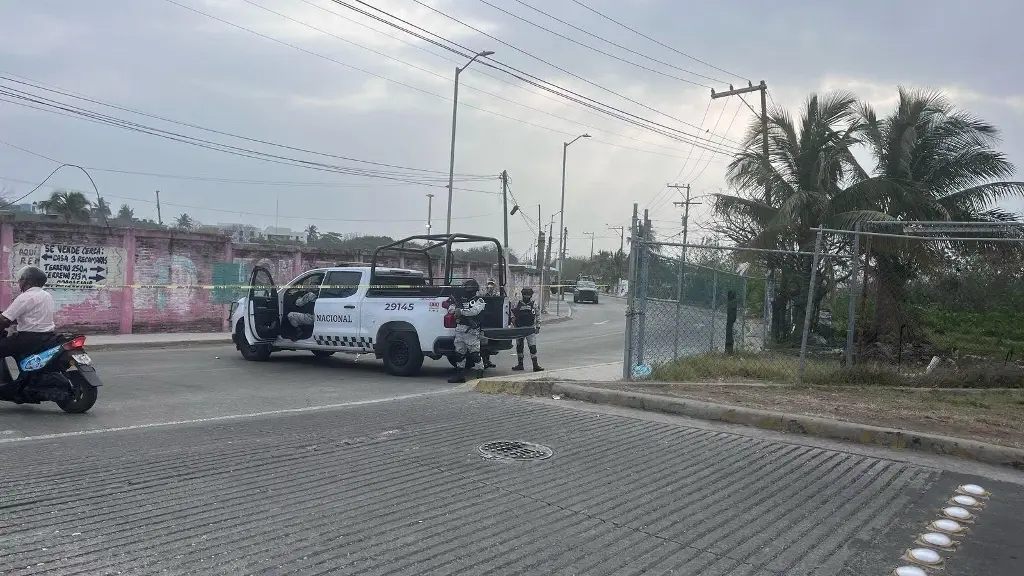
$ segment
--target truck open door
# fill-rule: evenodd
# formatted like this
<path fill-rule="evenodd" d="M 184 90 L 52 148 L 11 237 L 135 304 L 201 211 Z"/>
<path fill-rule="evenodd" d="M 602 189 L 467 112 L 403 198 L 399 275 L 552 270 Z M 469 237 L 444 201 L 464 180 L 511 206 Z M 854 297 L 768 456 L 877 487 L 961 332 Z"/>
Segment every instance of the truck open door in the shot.
<path fill-rule="evenodd" d="M 276 340 L 280 332 L 281 315 L 279 294 L 269 270 L 260 266 L 255 266 L 252 271 L 249 282 L 248 295 L 249 310 L 247 312 L 247 326 L 256 343 L 270 343 Z"/>

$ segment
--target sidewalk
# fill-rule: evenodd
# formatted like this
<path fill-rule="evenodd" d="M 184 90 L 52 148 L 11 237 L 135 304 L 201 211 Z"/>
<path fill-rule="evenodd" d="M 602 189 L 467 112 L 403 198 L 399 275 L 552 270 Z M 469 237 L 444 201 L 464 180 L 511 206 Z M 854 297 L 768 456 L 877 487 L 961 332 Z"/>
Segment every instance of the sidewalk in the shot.
<path fill-rule="evenodd" d="M 137 348 L 181 347 L 231 344 L 231 335 L 227 332 L 220 332 L 216 333 L 162 333 L 140 334 L 98 335 L 93 336 L 87 335 L 86 350 L 103 350 Z"/>

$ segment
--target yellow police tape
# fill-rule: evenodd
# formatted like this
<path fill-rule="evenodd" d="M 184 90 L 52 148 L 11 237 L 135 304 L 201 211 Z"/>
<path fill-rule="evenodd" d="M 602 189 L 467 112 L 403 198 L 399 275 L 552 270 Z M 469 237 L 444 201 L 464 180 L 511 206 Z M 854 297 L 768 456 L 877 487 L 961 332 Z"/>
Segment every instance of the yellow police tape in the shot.
<path fill-rule="evenodd" d="M 357 289 L 365 287 L 369 289 L 397 289 L 462 287 L 459 285 L 406 285 L 386 284 L 378 285 L 366 284 L 344 285 L 290 286 L 280 285 L 215 285 L 185 284 L 146 284 L 64 285 L 57 284 L 44 286 L 49 290 L 88 290 L 92 289 L 103 290 L 131 288 L 136 289 L 163 289 L 208 290 L 227 289 L 238 290 L 261 289 L 309 289 L 313 288 L 324 289 Z M 506 285 L 506 289 L 519 289 L 527 287 L 535 289 L 570 288 L 575 286 L 571 284 L 558 285 L 552 284 L 537 287 L 530 285 L 522 286 Z M 597 284 L 597 288 L 608 287 L 611 285 Z M 15 280 L 9 280 L 5 283 L 16 284 Z"/>

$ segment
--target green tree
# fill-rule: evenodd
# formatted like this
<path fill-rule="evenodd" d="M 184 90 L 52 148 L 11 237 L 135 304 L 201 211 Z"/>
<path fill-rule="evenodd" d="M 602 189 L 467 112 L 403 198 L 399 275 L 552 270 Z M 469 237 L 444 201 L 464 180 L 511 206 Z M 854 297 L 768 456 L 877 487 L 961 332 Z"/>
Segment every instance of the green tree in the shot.
<path fill-rule="evenodd" d="M 183 213 L 176 217 L 174 227 L 180 230 L 185 231 L 192 231 L 196 226 L 195 222 L 187 213 Z"/>
<path fill-rule="evenodd" d="M 122 204 L 115 218 L 119 223 L 130 224 L 135 222 L 134 210 L 130 206 L 126 204 Z"/>
<path fill-rule="evenodd" d="M 93 205 L 91 209 L 91 214 L 92 218 L 102 221 L 111 217 L 112 213 L 110 206 L 103 198 L 99 198 L 96 204 Z"/>
<path fill-rule="evenodd" d="M 47 200 L 40 201 L 37 205 L 44 213 L 62 216 L 67 223 L 78 222 L 86 223 L 90 221 L 91 213 L 91 204 L 81 192 L 62 190 L 55 190 Z"/>
<path fill-rule="evenodd" d="M 762 152 L 763 135 L 760 119 L 752 121 L 743 148 L 728 166 L 727 177 L 736 194 L 717 194 L 713 207 L 722 221 L 715 231 L 738 246 L 792 251 L 812 251 L 815 240 L 813 227 L 846 219 L 846 214 L 859 208 L 860 190 L 855 184 L 868 178 L 850 151 L 857 144 L 861 125 L 857 112 L 858 102 L 853 94 L 839 91 L 823 95 L 811 94 L 805 102 L 797 119 L 781 108 L 770 111 L 768 119 L 768 170 Z M 768 269 L 779 270 L 773 310 L 772 332 L 778 341 L 793 336 L 803 319 L 808 300 L 807 279 L 810 275 L 811 258 L 774 253 L 763 258 Z M 818 275 L 823 283 L 832 280 L 829 262 L 821 262 Z M 817 290 L 818 301 L 809 304 L 819 306 L 823 291 Z M 826 251 L 836 250 L 838 246 L 825 246 Z"/>
<path fill-rule="evenodd" d="M 305 229 L 305 233 L 307 237 L 307 243 L 311 244 L 316 242 L 319 238 L 319 231 L 316 225 L 311 224 Z"/>
<path fill-rule="evenodd" d="M 874 156 L 875 169 L 858 187 L 867 208 L 850 214 L 848 220 L 1009 221 L 1017 218 L 998 207 L 997 203 L 1008 198 L 1024 196 L 1024 183 L 1009 180 L 1015 175 L 1015 166 L 995 147 L 1000 133 L 996 127 L 956 107 L 941 93 L 906 89 L 901 87 L 897 104 L 889 114 L 880 118 L 868 104 L 862 105 L 863 138 Z M 874 244 L 875 275 L 878 291 L 873 334 L 880 336 L 894 333 L 907 318 L 900 305 L 906 298 L 906 288 L 921 272 L 949 259 L 948 247 L 936 243 L 913 245 L 876 240 Z"/>

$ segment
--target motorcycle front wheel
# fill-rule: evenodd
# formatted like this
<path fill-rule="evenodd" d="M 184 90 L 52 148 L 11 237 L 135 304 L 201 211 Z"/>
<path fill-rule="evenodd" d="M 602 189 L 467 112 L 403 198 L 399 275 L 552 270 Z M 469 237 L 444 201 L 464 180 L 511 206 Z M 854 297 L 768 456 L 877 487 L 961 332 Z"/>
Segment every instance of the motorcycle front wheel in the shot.
<path fill-rule="evenodd" d="M 89 384 L 82 375 L 76 372 L 69 372 L 67 375 L 73 386 L 74 391 L 72 397 L 66 400 L 57 402 L 57 404 L 65 413 L 81 414 L 86 412 L 91 409 L 96 402 L 98 397 L 98 389 Z"/>

